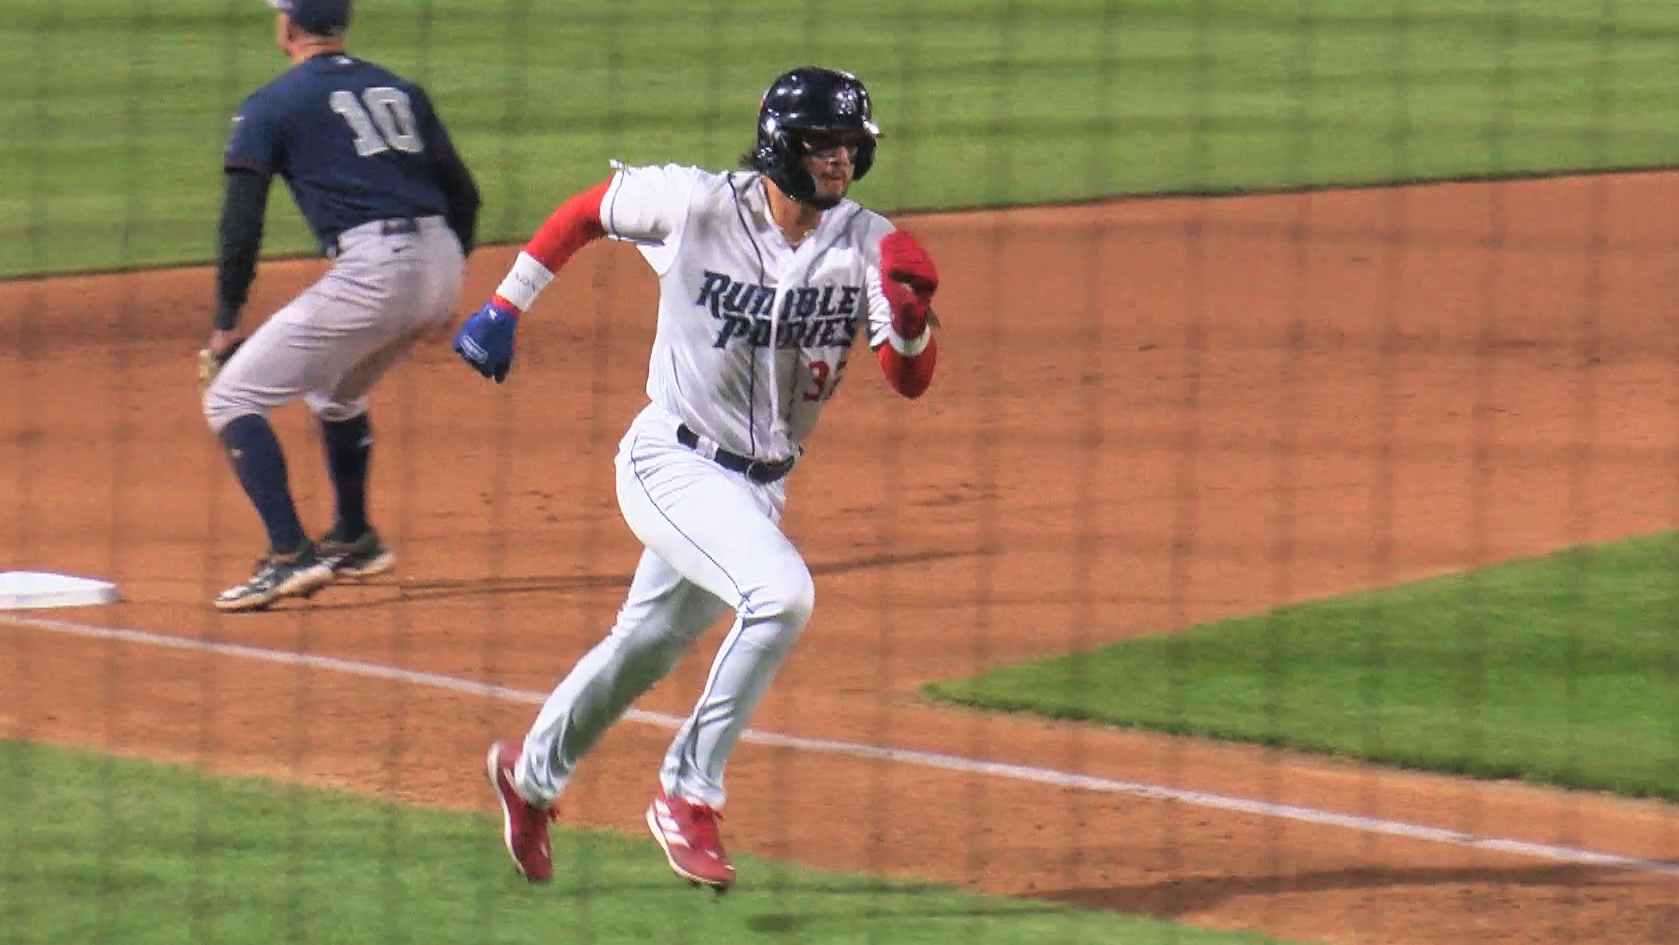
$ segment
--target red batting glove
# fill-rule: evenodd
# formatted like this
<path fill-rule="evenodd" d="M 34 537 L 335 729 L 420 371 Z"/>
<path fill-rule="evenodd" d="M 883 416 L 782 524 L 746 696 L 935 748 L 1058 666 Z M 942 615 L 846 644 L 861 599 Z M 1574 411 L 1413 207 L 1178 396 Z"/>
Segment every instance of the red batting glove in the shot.
<path fill-rule="evenodd" d="M 893 328 L 901 338 L 912 339 L 921 336 L 925 330 L 931 300 L 938 287 L 939 279 L 935 265 L 926 251 L 914 237 L 904 230 L 896 230 L 883 238 L 880 243 L 882 290 L 891 307 Z"/>

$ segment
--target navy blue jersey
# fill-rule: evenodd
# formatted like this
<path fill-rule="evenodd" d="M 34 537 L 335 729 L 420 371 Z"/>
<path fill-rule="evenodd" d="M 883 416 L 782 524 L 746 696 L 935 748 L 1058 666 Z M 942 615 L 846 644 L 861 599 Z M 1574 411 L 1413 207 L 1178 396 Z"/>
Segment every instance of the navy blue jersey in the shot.
<path fill-rule="evenodd" d="M 453 147 L 424 90 L 376 65 L 341 53 L 307 59 L 249 96 L 239 107 L 224 156 L 224 167 L 278 175 L 287 182 L 299 210 L 325 251 L 344 230 L 378 219 L 443 215 L 449 206 L 435 163 Z"/>

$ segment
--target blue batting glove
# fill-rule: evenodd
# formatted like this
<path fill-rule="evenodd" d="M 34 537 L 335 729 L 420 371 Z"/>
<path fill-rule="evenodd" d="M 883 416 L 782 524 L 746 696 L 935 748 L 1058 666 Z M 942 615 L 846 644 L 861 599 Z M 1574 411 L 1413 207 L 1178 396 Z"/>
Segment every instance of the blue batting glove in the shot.
<path fill-rule="evenodd" d="M 514 338 L 518 316 L 514 310 L 499 306 L 492 301 L 486 304 L 468 318 L 454 336 L 453 350 L 484 377 L 491 378 L 498 384 L 503 382 L 509 373 L 514 353 Z"/>

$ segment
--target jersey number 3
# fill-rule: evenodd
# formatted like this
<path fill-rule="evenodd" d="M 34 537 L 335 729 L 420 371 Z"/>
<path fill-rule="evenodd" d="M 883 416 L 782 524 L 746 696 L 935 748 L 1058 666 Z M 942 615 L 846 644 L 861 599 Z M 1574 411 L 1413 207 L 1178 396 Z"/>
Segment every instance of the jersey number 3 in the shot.
<path fill-rule="evenodd" d="M 329 99 L 330 108 L 345 119 L 355 134 L 354 146 L 359 157 L 370 157 L 393 149 L 405 153 L 420 153 L 425 145 L 419 136 L 408 94 L 399 89 L 388 87 L 370 87 L 363 92 L 360 99 L 352 92 L 343 89 L 333 92 Z"/>
<path fill-rule="evenodd" d="M 833 372 L 829 363 L 823 360 L 814 360 L 807 364 L 816 390 L 804 393 L 803 400 L 807 402 L 817 402 L 825 400 L 833 394 L 833 387 L 829 385 L 829 379 Z M 837 385 L 837 377 L 834 384 Z"/>

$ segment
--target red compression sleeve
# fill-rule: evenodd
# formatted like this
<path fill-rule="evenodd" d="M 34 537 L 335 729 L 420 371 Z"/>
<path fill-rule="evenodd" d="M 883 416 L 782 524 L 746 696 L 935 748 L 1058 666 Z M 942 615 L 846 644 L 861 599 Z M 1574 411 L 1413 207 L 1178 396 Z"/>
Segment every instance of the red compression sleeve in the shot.
<path fill-rule="evenodd" d="M 610 184 L 609 180 L 571 198 L 554 211 L 526 244 L 524 251 L 543 264 L 551 272 L 557 272 L 582 245 L 604 236 L 606 232 L 601 218 L 602 202 Z"/>
<path fill-rule="evenodd" d="M 927 346 L 915 357 L 907 357 L 899 353 L 889 344 L 883 344 L 877 350 L 877 356 L 883 373 L 889 385 L 899 394 L 909 399 L 919 398 L 930 386 L 936 363 L 937 347 L 935 338 L 929 340 Z"/>
<path fill-rule="evenodd" d="M 524 246 L 524 253 L 532 257 L 551 273 L 557 273 L 582 246 L 607 234 L 601 218 L 601 208 L 604 197 L 611 183 L 610 179 L 569 199 L 553 212 Z M 497 295 L 495 300 L 509 307 L 515 307 Z"/>

